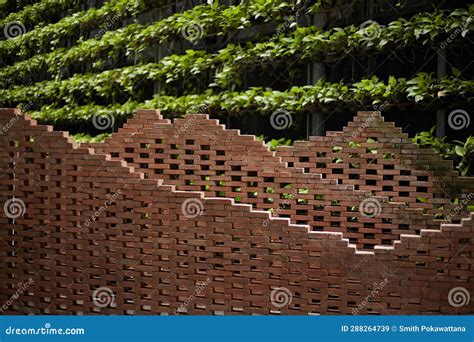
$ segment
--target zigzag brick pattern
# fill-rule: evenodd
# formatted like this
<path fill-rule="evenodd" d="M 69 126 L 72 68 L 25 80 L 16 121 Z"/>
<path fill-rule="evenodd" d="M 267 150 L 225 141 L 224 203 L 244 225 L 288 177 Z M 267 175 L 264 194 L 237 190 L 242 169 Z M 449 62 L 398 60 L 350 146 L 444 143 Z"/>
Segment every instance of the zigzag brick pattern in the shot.
<path fill-rule="evenodd" d="M 277 155 L 291 166 L 304 168 L 305 172 L 322 174 L 325 179 L 335 179 L 341 184 L 351 184 L 357 189 L 371 192 L 375 195 L 390 198 L 390 201 L 405 203 L 412 208 L 421 208 L 439 221 L 459 222 L 460 218 L 466 215 L 467 205 L 474 202 L 474 183 L 472 178 L 459 176 L 453 169 L 452 161 L 444 160 L 431 149 L 421 149 L 415 144 L 391 122 L 385 122 L 379 112 L 360 112 L 355 118 L 342 132 L 329 132 L 323 137 L 310 137 L 309 141 L 300 141 L 289 147 L 283 146 L 277 148 Z M 458 205 L 461 201 L 465 205 Z"/>
<path fill-rule="evenodd" d="M 206 196 L 233 198 L 242 203 L 250 204 L 256 209 L 271 210 L 274 216 L 290 218 L 293 224 L 309 224 L 314 231 L 340 232 L 361 250 L 371 250 L 377 245 L 389 246 L 403 234 L 410 233 L 418 234 L 421 229 L 439 229 L 439 222 L 434 222 L 430 216 L 422 214 L 422 209 L 406 210 L 406 203 L 388 204 L 388 198 L 371 196 L 367 191 L 353 191 L 354 185 L 337 184 L 337 180 L 322 179 L 322 174 L 305 174 L 303 168 L 289 167 L 252 136 L 240 135 L 237 130 L 227 130 L 215 120 L 211 120 L 205 115 L 190 115 L 172 122 L 162 119 L 157 110 L 139 111 L 117 134 L 104 143 L 87 145 L 103 153 L 111 154 L 114 159 L 123 160 L 150 179 L 159 179 L 187 191 L 204 191 Z M 367 214 L 360 211 L 365 202 L 374 207 L 375 213 Z"/>
<path fill-rule="evenodd" d="M 291 224 L 289 219 L 274 217 L 247 204 L 236 204 L 232 199 L 206 197 L 206 192 L 180 191 L 129 166 L 127 162 L 93 149 L 72 144 L 65 133 L 53 131 L 52 127 L 43 126 L 14 110 L 0 110 L 1 135 L 0 140 L 0 204 L 14 198 L 25 203 L 24 211 L 13 218 L 4 211 L 0 211 L 0 303 L 7 303 L 0 309 L 3 314 L 332 314 L 473 314 L 474 306 L 470 301 L 459 307 L 451 305 L 448 296 L 451 288 L 462 287 L 472 294 L 474 287 L 472 276 L 474 224 L 472 215 L 459 223 L 442 225 L 441 230 L 421 230 L 418 235 L 403 235 L 390 246 L 375 246 L 372 251 L 358 251 L 342 233 L 311 230 L 309 225 Z M 192 217 L 182 209 L 189 200 L 200 205 L 199 214 Z M 105 290 L 111 295 L 108 303 L 97 302 L 97 290 Z M 277 291 L 287 294 L 284 302 L 275 301 Z"/>

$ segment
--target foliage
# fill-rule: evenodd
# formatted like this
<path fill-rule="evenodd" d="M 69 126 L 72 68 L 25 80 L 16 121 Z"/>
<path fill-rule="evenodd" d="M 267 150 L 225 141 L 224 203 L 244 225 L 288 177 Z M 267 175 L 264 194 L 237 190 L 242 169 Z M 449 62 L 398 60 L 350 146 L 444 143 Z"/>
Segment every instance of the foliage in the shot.
<path fill-rule="evenodd" d="M 57 106 L 67 103 L 75 103 L 79 99 L 87 102 L 93 97 L 103 97 L 107 102 L 123 93 L 135 100 L 142 100 L 136 86 L 145 80 L 156 81 L 162 83 L 162 91 L 178 81 L 186 86 L 186 91 L 195 93 L 199 84 L 205 83 L 206 77 L 211 80 L 210 85 L 219 88 L 234 90 L 238 84 L 239 77 L 242 70 L 250 70 L 259 66 L 263 67 L 298 59 L 303 62 L 309 59 L 321 58 L 324 53 L 334 54 L 331 50 L 332 43 L 338 48 L 347 43 L 347 37 L 342 38 L 342 32 L 352 32 L 349 40 L 355 42 L 360 38 L 359 31 L 353 26 L 343 29 L 339 28 L 335 34 L 321 33 L 312 28 L 302 28 L 289 36 L 281 35 L 278 41 L 270 41 L 254 44 L 249 42 L 245 48 L 234 45 L 229 45 L 214 55 L 200 50 L 188 50 L 184 55 L 171 55 L 164 58 L 158 63 L 151 63 L 109 70 L 96 74 L 89 73 L 76 75 L 66 80 L 43 81 L 27 87 L 16 87 L 10 90 L 0 91 L 0 103 L 16 106 L 19 102 L 32 101 L 37 107 L 56 102 Z M 353 84 L 358 90 L 355 100 L 366 101 L 375 94 L 379 98 L 390 98 L 391 94 L 396 94 L 408 87 L 408 95 L 418 102 L 430 97 L 436 97 L 435 91 L 440 90 L 433 86 L 436 82 L 430 74 L 420 73 L 406 84 L 404 79 L 398 80 L 391 76 L 387 85 L 379 82 L 376 77 Z M 443 87 L 443 93 L 436 95 L 440 98 L 458 93 L 463 96 L 470 91 L 470 83 L 452 82 L 448 79 Z M 416 33 L 418 26 L 406 25 L 412 29 L 401 29 L 396 25 L 398 34 L 403 35 L 405 43 L 413 42 L 417 38 L 408 38 L 416 36 L 421 39 L 422 35 Z M 329 93 L 321 94 L 325 101 L 336 101 L 334 89 L 326 89 Z M 327 45 L 320 40 L 314 38 L 322 35 L 332 37 Z M 34 64 L 25 66 L 25 70 L 17 75 L 34 72 Z M 416 15 L 414 18 L 423 22 L 433 14 Z M 456 27 L 460 24 L 456 21 L 456 25 L 445 23 L 440 30 L 445 33 L 445 26 Z M 58 72 L 57 65 L 53 64 L 49 71 L 54 74 Z M 361 46 L 354 43 L 357 49 L 370 49 L 368 45 Z M 436 36 L 434 28 L 430 33 L 430 37 Z M 459 77 L 459 71 L 454 69 L 453 73 Z M 394 37 L 392 31 L 385 35 Z M 463 11 L 457 10 L 457 18 Z M 384 44 L 383 47 L 391 47 L 391 44 Z M 390 24 L 386 30 L 394 26 Z M 199 78 L 199 82 L 192 82 Z"/>
<path fill-rule="evenodd" d="M 435 128 L 434 126 L 430 131 L 420 132 L 413 138 L 413 142 L 424 148 L 432 148 L 444 158 L 453 160 L 456 168 L 462 176 L 472 175 L 472 162 L 474 159 L 474 136 L 470 136 L 465 142 L 457 141 L 457 140 L 450 143 L 446 141 L 446 137 L 439 138 L 432 135 Z"/>
<path fill-rule="evenodd" d="M 92 136 L 88 134 L 80 133 L 71 136 L 75 142 L 80 143 L 95 143 L 102 142 L 106 139 L 112 135 L 109 133 L 103 133 L 96 136 Z"/>
<path fill-rule="evenodd" d="M 293 87 L 285 91 L 278 91 L 261 88 L 253 88 L 240 92 L 223 92 L 215 93 L 211 90 L 198 94 L 193 94 L 179 97 L 162 95 L 157 95 L 152 99 L 141 103 L 131 100 L 123 104 L 116 104 L 108 107 L 91 104 L 83 106 L 66 105 L 58 109 L 53 106 L 45 106 L 38 112 L 30 113 L 36 118 L 45 122 L 61 122 L 88 121 L 95 114 L 108 115 L 116 117 L 129 117 L 134 110 L 142 108 L 160 108 L 163 114 L 175 116 L 187 113 L 199 113 L 205 108 L 207 113 L 240 115 L 253 113 L 270 114 L 277 110 L 283 109 L 289 111 L 292 115 L 310 110 L 317 110 L 326 111 L 335 107 L 345 106 L 352 109 L 356 108 L 363 109 L 370 105 L 382 102 L 386 104 L 387 108 L 398 104 L 415 103 L 415 98 L 407 92 L 407 79 L 396 79 L 396 88 L 390 85 L 393 80 L 386 83 L 374 78 L 351 85 L 346 85 L 341 82 L 333 84 L 322 79 L 312 86 Z M 458 97 L 458 101 L 468 101 L 474 95 L 474 82 L 464 80 L 451 76 L 437 82 L 433 81 L 428 88 L 426 93 L 418 94 L 426 101 L 438 100 L 443 101 L 441 95 L 450 93 L 451 89 L 465 88 L 466 92 Z M 454 92 L 449 101 L 456 99 Z"/>
<path fill-rule="evenodd" d="M 18 12 L 11 13 L 3 19 L 0 20 L 0 29 L 3 30 L 3 27 L 8 23 L 14 21 L 18 21 L 25 25 L 33 26 L 48 22 L 59 15 L 79 9 L 81 4 L 85 1 L 79 0 L 43 0 L 24 7 Z"/>
<path fill-rule="evenodd" d="M 10 13 L 17 11 L 21 8 L 31 4 L 33 2 L 37 2 L 40 0 L 0 0 L 0 12 L 3 12 L 4 16 L 8 15 Z"/>
<path fill-rule="evenodd" d="M 271 151 L 275 151 L 276 150 L 278 146 L 290 146 L 292 143 L 292 141 L 293 140 L 284 138 L 267 140 L 267 139 L 269 139 L 262 135 L 258 136 L 256 138 L 257 141 L 263 141 L 268 146 Z"/>
<path fill-rule="evenodd" d="M 277 0 L 286 6 L 277 6 L 277 1 L 264 0 L 252 0 L 247 7 L 242 5 L 234 6 L 220 6 L 216 3 L 212 5 L 200 5 L 182 13 L 177 13 L 151 25 L 142 25 L 135 23 L 114 31 L 107 32 L 101 37 L 81 41 L 71 48 L 60 48 L 50 53 L 37 55 L 27 60 L 19 62 L 12 66 L 5 68 L 2 77 L 14 76 L 11 81 L 26 78 L 31 71 L 39 72 L 45 68 L 50 68 L 49 72 L 56 75 L 72 64 L 86 60 L 93 62 L 95 66 L 101 65 L 104 61 L 117 59 L 120 55 L 133 56 L 146 48 L 156 44 L 160 44 L 175 38 L 182 38 L 182 31 L 191 24 L 197 24 L 202 32 L 202 38 L 213 33 L 223 36 L 228 30 L 243 28 L 251 25 L 251 20 L 256 19 L 263 21 L 281 18 L 295 6 L 281 0 Z"/>
<path fill-rule="evenodd" d="M 90 102 L 94 98 L 103 98 L 106 102 L 110 102 L 117 96 L 124 94 L 129 98 L 139 99 L 143 91 L 138 85 L 143 86 L 144 80 L 157 81 L 162 81 L 164 85 L 180 80 L 185 80 L 189 86 L 195 78 L 200 77 L 202 83 L 202 77 L 212 65 L 212 59 L 202 51 L 196 50 L 188 50 L 185 55 L 172 55 L 164 58 L 158 63 L 152 63 L 110 70 L 97 74 L 80 74 L 65 80 L 56 80 L 39 82 L 30 86 L 18 87 L 7 90 L 0 90 L 0 103 L 12 107 L 24 102 L 31 102 L 35 108 L 48 104 L 59 106 L 66 104 L 76 104 L 80 101 Z"/>
<path fill-rule="evenodd" d="M 294 4 L 281 0 L 252 0 L 246 7 L 242 4 L 236 6 L 204 5 L 196 6 L 189 10 L 182 13 L 177 13 L 151 25 L 132 24 L 118 30 L 106 32 L 102 37 L 89 39 L 69 48 L 59 48 L 49 53 L 36 55 L 29 59 L 4 68 L 0 74 L 1 86 L 7 87 L 13 84 L 28 83 L 32 74 L 46 73 L 51 77 L 61 78 L 66 75 L 70 66 L 86 61 L 92 63 L 92 68 L 98 70 L 102 69 L 109 63 L 113 64 L 124 55 L 133 58 L 134 64 L 140 61 L 140 52 L 152 46 L 176 39 L 182 39 L 183 30 L 195 24 L 201 32 L 200 39 L 212 34 L 223 35 L 232 30 L 245 28 L 260 22 L 280 22 L 290 13 L 294 13 L 297 5 L 307 1 L 297 0 Z M 308 11 L 316 10 L 321 7 L 312 6 Z"/>
<path fill-rule="evenodd" d="M 9 39 L 4 41 L 0 41 L 0 55 L 4 58 L 11 56 L 15 56 L 15 62 L 23 60 L 41 52 L 47 52 L 56 49 L 61 42 L 70 37 L 81 37 L 86 35 L 91 31 L 98 28 L 104 27 L 109 30 L 108 23 L 114 23 L 118 24 L 121 20 L 136 15 L 145 8 L 141 4 L 142 0 L 111 0 L 104 3 L 102 7 L 98 8 L 93 8 L 75 13 L 70 16 L 64 17 L 57 22 L 36 28 L 15 39 Z"/>
<path fill-rule="evenodd" d="M 343 28 L 336 27 L 325 31 L 321 31 L 314 27 L 305 27 L 297 28 L 291 35 L 281 34 L 275 39 L 255 44 L 248 42 L 245 47 L 238 45 L 229 44 L 226 49 L 221 50 L 217 59 L 224 61 L 216 78 L 216 86 L 231 88 L 241 69 L 248 70 L 263 65 L 285 65 L 296 60 L 304 62 L 310 59 L 320 62 L 336 60 L 347 54 L 370 54 L 416 44 L 424 45 L 433 43 L 449 34 L 463 28 L 466 35 L 470 30 L 470 26 L 464 23 L 474 15 L 474 5 L 466 9 L 460 9 L 452 11 L 442 11 L 431 13 L 419 13 L 408 20 L 403 18 L 390 22 L 387 27 L 374 24 L 368 27 L 351 25 Z M 376 34 L 368 34 L 367 30 L 376 28 Z"/>

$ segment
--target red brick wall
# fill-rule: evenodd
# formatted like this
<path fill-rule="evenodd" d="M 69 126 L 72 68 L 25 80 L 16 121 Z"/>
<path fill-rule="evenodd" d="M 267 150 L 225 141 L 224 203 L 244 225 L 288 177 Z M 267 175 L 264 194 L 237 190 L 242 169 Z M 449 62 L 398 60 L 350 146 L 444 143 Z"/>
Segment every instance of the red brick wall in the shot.
<path fill-rule="evenodd" d="M 353 191 L 360 184 L 343 179 L 320 179 L 327 174 L 311 172 L 307 165 L 288 167 L 284 161 L 295 164 L 302 154 L 315 156 L 320 146 L 304 147 L 287 148 L 280 158 L 270 151 L 252 136 L 241 136 L 237 130 L 227 130 L 215 120 L 209 120 L 206 115 L 189 115 L 172 123 L 162 119 L 155 110 L 139 112 L 125 127 L 105 143 L 88 145 L 104 153 L 110 153 L 117 160 L 123 160 L 150 179 L 163 179 L 166 184 L 172 184 L 183 190 L 202 191 L 209 197 L 230 197 L 259 209 L 272 210 L 274 216 L 289 217 L 292 223 L 310 225 L 312 230 L 341 232 L 362 250 L 371 250 L 376 245 L 390 246 L 401 234 L 412 233 L 418 234 L 420 229 L 438 229 L 440 222 L 434 222 L 431 216 L 421 214 L 431 202 L 427 203 L 424 210 L 418 204 L 413 210 L 405 208 L 407 204 L 396 198 L 398 204 L 388 203 L 389 194 L 381 192 L 382 198 L 369 195 L 373 188 Z M 374 217 L 366 217 L 358 209 L 366 203 L 374 206 L 378 212 Z M 375 165 L 382 172 L 383 163 Z M 383 150 L 375 156 L 388 154 Z M 393 168 L 400 165 L 390 161 Z M 383 170 L 387 175 L 395 172 Z M 341 168 L 349 165 L 335 164 Z M 321 146 L 321 151 L 326 151 L 325 146 Z M 420 186 L 429 183 L 424 181 Z M 444 211 L 449 213 L 448 206 Z"/>
<path fill-rule="evenodd" d="M 405 134 L 391 122 L 385 122 L 379 112 L 359 112 L 352 122 L 341 132 L 329 132 L 323 137 L 310 137 L 309 141 L 295 142 L 294 146 L 278 148 L 277 155 L 291 165 L 302 168 L 309 173 L 321 173 L 325 179 L 336 179 L 341 184 L 349 184 L 360 190 L 369 191 L 379 196 L 389 197 L 391 201 L 406 203 L 412 208 L 421 208 L 439 221 L 458 222 L 461 217 L 466 216 L 466 210 L 453 211 L 454 208 L 466 208 L 468 203 L 474 203 L 474 183 L 472 178 L 459 176 L 453 169 L 452 161 L 444 160 L 431 149 L 421 149 Z M 465 205 L 459 207 L 455 199 L 464 199 Z"/>
<path fill-rule="evenodd" d="M 392 246 L 377 246 L 371 251 L 357 251 L 341 233 L 312 231 L 309 225 L 296 225 L 283 218 L 272 218 L 257 205 L 235 204 L 232 199 L 204 196 L 208 191 L 178 191 L 157 177 L 146 176 L 136 159 L 139 169 L 134 169 L 122 160 L 115 160 L 103 151 L 77 146 L 67 140 L 67 134 L 53 131 L 51 127 L 41 126 L 11 110 L 0 110 L 0 125 L 8 128 L 0 137 L 0 204 L 14 198 L 25 203 L 23 214 L 13 219 L 0 210 L 0 303 L 8 303 L 0 311 L 5 314 L 175 314 L 179 308 L 189 314 L 352 314 L 473 314 L 473 303 L 458 308 L 449 304 L 448 294 L 452 288 L 461 287 L 472 293 L 474 289 L 472 277 L 473 250 L 470 242 L 474 235 L 473 215 L 459 224 L 443 225 L 441 230 L 424 230 L 418 235 L 404 235 Z M 231 151 L 241 151 L 246 140 L 235 134 L 234 149 L 227 150 L 227 142 L 216 139 L 224 149 L 225 155 L 209 152 L 209 159 L 203 158 L 195 172 L 209 171 L 200 169 L 208 160 L 217 161 L 224 156 L 224 166 L 234 161 Z M 276 177 L 284 177 L 284 169 L 276 171 L 274 156 L 255 145 L 255 156 L 262 155 L 254 164 L 257 171 L 262 169 Z M 204 145 L 208 138 L 195 136 L 194 143 L 177 147 L 178 161 L 188 155 L 183 150 L 194 151 L 198 156 L 213 149 L 191 147 Z M 331 185 L 307 174 L 293 178 L 294 171 L 288 171 L 289 183 L 307 179 L 306 187 L 322 191 Z M 107 290 L 114 302 L 103 305 L 93 298 L 96 289 Z M 329 187 L 332 196 L 346 205 L 345 186 Z M 275 292 L 288 295 L 288 300 L 283 303 L 273 300 Z M 182 210 L 191 201 L 200 209 L 196 212 Z M 162 144 L 149 137 L 151 144 Z M 417 232 L 410 225 L 407 232 Z M 170 157 L 170 166 L 176 159 Z"/>

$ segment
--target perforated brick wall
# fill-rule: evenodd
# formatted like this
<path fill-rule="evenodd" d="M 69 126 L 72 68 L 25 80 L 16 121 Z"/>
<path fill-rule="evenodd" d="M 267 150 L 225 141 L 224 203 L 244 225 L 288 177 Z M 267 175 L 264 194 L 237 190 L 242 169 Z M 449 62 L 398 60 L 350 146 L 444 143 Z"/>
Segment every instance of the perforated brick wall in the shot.
<path fill-rule="evenodd" d="M 450 290 L 459 287 L 473 293 L 473 250 L 471 241 L 474 236 L 473 214 L 458 224 L 442 225 L 441 230 L 423 230 L 417 235 L 403 235 L 390 246 L 376 246 L 372 251 L 358 251 L 341 232 L 312 231 L 309 225 L 290 224 L 289 219 L 271 217 L 256 206 L 234 203 L 233 199 L 205 197 L 206 191 L 178 191 L 163 178 L 146 177 L 141 168 L 136 169 L 102 151 L 71 144 L 66 133 L 54 132 L 51 127 L 42 126 L 12 110 L 0 110 L 2 133 L 0 137 L 0 203 L 25 203 L 20 213 L 0 211 L 0 301 L 2 314 L 330 314 L 473 314 L 474 306 L 470 301 L 459 307 L 450 304 Z M 104 304 L 97 295 L 99 289 L 112 299 Z M 260 160 L 257 165 L 265 169 L 274 162 Z M 186 211 L 190 202 L 197 210 Z M 235 150 L 241 149 L 242 143 L 235 143 Z M 331 191 L 345 191 L 343 185 Z M 177 155 L 186 155 L 182 146 Z"/>
<path fill-rule="evenodd" d="M 385 166 L 387 155 L 395 155 L 394 148 L 379 144 L 369 146 L 378 148 L 377 153 L 373 150 L 364 160 L 356 160 L 365 167 L 352 171 L 352 164 L 334 163 L 339 169 L 357 173 L 365 181 L 384 177 L 408 180 L 415 178 L 409 173 L 420 174 L 419 179 L 428 179 L 424 182 L 411 181 L 410 187 L 396 187 L 402 194 L 409 193 L 406 203 L 387 190 L 387 181 L 376 182 L 380 189 L 372 196 L 375 186 L 361 186 L 359 180 L 348 179 L 347 175 L 336 173 L 333 179 L 308 167 L 310 156 L 314 157 L 319 153 L 326 155 L 334 143 L 343 144 L 340 138 L 327 138 L 327 145 L 318 146 L 314 143 L 297 143 L 296 147 L 287 147 L 277 156 L 252 136 L 240 135 L 237 130 L 227 130 L 215 120 L 209 120 L 206 115 L 190 115 L 172 122 L 162 119 L 156 110 L 141 111 L 120 130 L 104 143 L 89 145 L 104 153 L 110 153 L 115 160 L 123 160 L 150 179 L 161 179 L 184 190 L 204 191 L 207 196 L 233 198 L 242 203 L 251 204 L 254 208 L 273 211 L 271 215 L 290 218 L 292 223 L 309 224 L 314 231 L 324 231 L 341 232 L 362 250 L 371 250 L 376 245 L 389 246 L 403 234 L 410 233 L 418 234 L 421 229 L 439 229 L 440 220 L 433 221 L 433 201 L 429 192 L 433 189 L 432 174 L 403 166 L 406 161 L 396 160 L 393 156 Z M 367 139 L 366 135 L 400 143 L 405 137 L 394 129 L 392 124 L 385 135 L 366 126 L 367 133 L 357 126 L 355 130 L 361 133 L 359 139 Z M 445 206 L 437 210 L 448 216 L 455 206 L 437 199 Z M 374 113 L 359 113 L 358 120 L 369 114 L 383 125 L 383 118 Z M 438 191 L 463 194 L 449 184 Z M 344 153 L 353 155 L 368 147 L 363 141 L 359 150 L 355 148 Z M 423 205 L 414 202 L 423 195 L 428 197 Z M 360 207 L 374 208 L 374 213 L 361 212 Z M 412 143 L 405 143 L 403 149 L 417 149 Z M 473 182 L 466 177 L 465 188 Z M 308 163 L 300 165 L 298 161 L 308 159 Z M 453 172 L 452 179 L 460 179 Z M 416 190 L 424 190 L 422 195 Z M 328 156 L 333 159 L 341 156 Z M 388 203 L 389 199 L 397 203 Z M 390 183 L 393 189 L 393 179 Z"/>
<path fill-rule="evenodd" d="M 421 149 L 411 141 L 405 133 L 391 122 L 385 122 L 379 111 L 359 113 L 342 132 L 329 132 L 323 137 L 310 137 L 309 141 L 298 141 L 292 146 L 277 147 L 277 154 L 291 166 L 304 168 L 305 172 L 322 174 L 325 179 L 335 179 L 341 184 L 351 184 L 357 189 L 368 191 L 376 195 L 388 197 L 391 201 L 405 203 L 413 208 L 422 208 L 436 220 L 458 222 L 460 218 L 466 215 L 466 205 L 474 203 L 474 183 L 471 177 L 462 177 L 454 170 L 452 161 L 443 159 L 431 149 Z M 460 199 L 465 205 L 459 205 Z M 453 211 L 457 206 L 459 210 Z"/>

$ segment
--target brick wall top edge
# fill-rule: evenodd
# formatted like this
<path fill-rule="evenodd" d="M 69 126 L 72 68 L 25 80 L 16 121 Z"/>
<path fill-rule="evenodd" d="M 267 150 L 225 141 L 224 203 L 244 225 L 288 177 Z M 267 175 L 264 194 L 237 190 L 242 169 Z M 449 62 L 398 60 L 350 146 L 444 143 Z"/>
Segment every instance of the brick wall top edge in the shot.
<path fill-rule="evenodd" d="M 180 123 L 184 123 L 189 122 L 185 119 L 194 120 L 193 125 L 195 125 L 198 120 L 199 116 L 207 116 L 204 114 L 189 114 L 181 118 L 176 118 L 173 122 L 169 127 L 172 128 L 172 125 L 176 124 L 176 122 Z M 275 157 L 275 152 L 269 152 L 267 146 L 264 146 L 263 142 L 255 142 L 255 137 L 253 136 L 243 135 L 238 138 L 252 140 L 256 146 L 264 147 L 268 154 Z M 312 177 L 303 175 L 303 169 L 299 168 L 292 168 L 292 171 L 297 174 L 299 174 L 299 177 L 309 179 Z M 281 158 L 277 156 L 278 158 L 278 163 L 281 163 L 280 167 L 278 168 L 282 171 L 287 171 L 288 167 L 288 163 L 282 163 Z M 239 134 L 239 130 L 225 130 L 225 125 L 219 125 L 219 128 L 224 130 L 227 134 Z M 338 184 L 337 180 L 324 180 L 323 183 L 326 184 L 331 184 L 333 185 Z M 351 185 L 345 185 L 340 187 L 340 189 L 352 190 L 355 188 Z M 300 141 L 295 143 L 295 145 L 311 145 L 311 142 Z M 206 120 L 201 121 L 205 125 L 212 123 L 213 124 L 218 121 L 212 120 Z M 375 115 L 381 115 L 377 112 L 368 112 L 372 117 Z M 322 179 L 321 173 L 316 175 L 319 175 L 314 179 Z M 148 127 L 143 130 L 149 132 L 152 128 Z M 387 200 L 381 198 L 380 202 L 387 202 Z M 357 192 L 361 194 L 366 194 L 366 191 Z M 320 138 L 324 139 L 327 137 L 322 137 Z M 161 126 L 163 124 L 158 124 Z M 292 147 L 287 147 L 290 149 Z"/>
<path fill-rule="evenodd" d="M 0 112 L 6 113 L 4 112 L 11 113 L 21 113 L 21 109 L 19 108 L 0 108 Z"/>
<path fill-rule="evenodd" d="M 204 193 L 194 191 L 190 192 L 186 191 L 176 191 L 174 186 L 170 186 L 162 185 L 160 181 L 141 179 L 142 184 L 153 186 L 160 190 L 168 190 L 173 192 L 180 197 L 202 198 L 205 202 L 212 201 L 217 201 L 233 205 L 233 206 L 243 208 L 247 211 L 267 217 L 272 221 L 277 222 L 285 222 L 288 228 L 293 227 L 305 228 L 306 232 L 310 227 L 306 225 L 289 224 L 289 219 L 287 218 L 271 217 L 269 213 L 264 211 L 253 210 L 249 204 L 233 204 L 233 199 L 213 198 L 204 198 Z M 313 236 L 317 236 L 322 239 L 327 238 L 336 238 L 341 241 L 345 242 L 345 245 L 348 246 L 348 240 L 343 238 L 343 233 L 325 232 L 311 232 Z M 107 155 L 103 154 L 94 154 L 95 152 L 90 148 L 78 148 L 73 152 L 87 154 L 91 157 L 95 158 L 102 159 L 109 165 L 115 165 L 115 163 L 106 160 Z M 73 146 L 67 142 L 65 135 L 61 132 L 47 132 L 46 134 L 62 140 L 64 140 L 66 146 Z M 131 168 L 124 167 L 124 171 L 128 172 L 132 172 Z M 353 247 L 350 247 L 351 250 L 357 250 Z M 373 254 L 373 252 L 363 253 L 366 254 Z M 410 237 L 410 234 L 405 237 Z"/>
<path fill-rule="evenodd" d="M 177 191 L 173 190 L 175 187 L 164 187 L 170 189 L 171 189 L 177 194 L 182 193 L 189 197 L 196 196 L 204 197 L 203 193 L 197 192 Z M 327 237 L 337 237 L 342 241 L 348 242 L 347 240 L 342 238 L 342 233 L 316 232 L 316 234 L 322 236 L 323 233 Z M 94 156 L 94 151 L 91 149 L 78 149 L 74 152 L 79 153 L 87 153 Z M 144 185 L 145 184 L 155 185 L 160 188 L 160 183 L 156 181 L 150 180 L 143 180 Z M 58 132 L 49 132 L 46 134 L 53 136 L 58 136 L 58 139 L 66 139 L 63 134 L 57 134 Z M 216 200 L 232 203 L 234 200 L 229 201 L 228 199 L 216 198 L 207 198 L 206 201 Z M 280 222 L 289 222 L 289 219 L 281 218 L 269 218 L 273 221 Z M 242 204 L 237 205 L 237 207 L 243 207 L 248 208 L 249 211 L 256 212 L 252 210 L 250 205 Z M 415 238 L 419 238 L 418 236 L 410 235 L 403 235 L 403 239 Z M 309 228 L 305 225 L 289 225 L 289 227 L 302 227 Z M 96 157 L 106 159 L 105 155 L 97 154 Z M 474 217 L 472 213 L 470 217 L 471 218 L 463 220 L 464 223 L 468 221 Z M 111 162 L 106 162 L 110 165 L 114 165 Z M 374 254 L 369 252 L 364 254 Z"/>
<path fill-rule="evenodd" d="M 38 126 L 38 128 L 43 129 L 45 128 L 43 127 L 48 127 L 46 128 L 49 132 L 51 130 L 52 132 L 52 126 Z M 17 111 L 12 111 L 14 112 L 9 112 L 12 113 L 17 113 Z M 25 120 L 28 120 L 28 117 L 25 116 Z M 62 137 L 64 137 L 64 136 L 61 132 Z M 59 132 L 53 132 L 57 134 Z M 337 183 L 338 182 L 334 182 L 333 184 Z M 89 154 L 93 154 L 92 152 Z M 32 124 L 32 122 L 29 123 Z M 188 192 L 187 192 L 188 194 L 190 193 Z M 202 115 L 204 114 L 199 114 Z M 251 137 L 253 137 L 252 135 Z M 79 150 L 78 152 L 80 152 Z"/>

